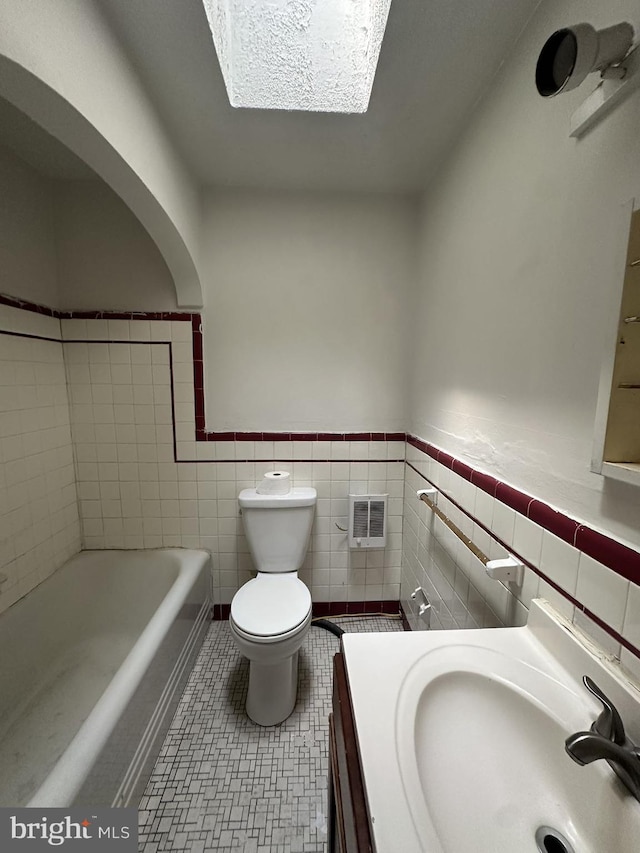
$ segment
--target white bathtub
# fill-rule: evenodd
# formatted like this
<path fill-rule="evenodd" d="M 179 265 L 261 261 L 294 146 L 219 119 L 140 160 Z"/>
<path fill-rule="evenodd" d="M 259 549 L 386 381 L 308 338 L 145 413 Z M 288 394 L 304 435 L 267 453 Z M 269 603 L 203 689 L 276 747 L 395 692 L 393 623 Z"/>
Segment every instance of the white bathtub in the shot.
<path fill-rule="evenodd" d="M 0 615 L 0 806 L 137 805 L 207 627 L 210 610 L 208 552 L 174 549 L 170 550 L 84 552 L 76 556 L 31 593 Z"/>

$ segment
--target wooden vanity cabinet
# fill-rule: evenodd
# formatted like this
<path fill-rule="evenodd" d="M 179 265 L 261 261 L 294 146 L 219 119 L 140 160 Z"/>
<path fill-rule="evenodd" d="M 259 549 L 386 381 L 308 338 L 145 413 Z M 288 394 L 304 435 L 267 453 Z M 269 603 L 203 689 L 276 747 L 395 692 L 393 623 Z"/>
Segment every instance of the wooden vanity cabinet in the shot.
<path fill-rule="evenodd" d="M 329 717 L 329 724 L 328 849 L 329 853 L 373 853 L 369 817 L 355 729 L 355 725 L 343 654 L 339 653 L 334 656 L 332 712 Z"/>

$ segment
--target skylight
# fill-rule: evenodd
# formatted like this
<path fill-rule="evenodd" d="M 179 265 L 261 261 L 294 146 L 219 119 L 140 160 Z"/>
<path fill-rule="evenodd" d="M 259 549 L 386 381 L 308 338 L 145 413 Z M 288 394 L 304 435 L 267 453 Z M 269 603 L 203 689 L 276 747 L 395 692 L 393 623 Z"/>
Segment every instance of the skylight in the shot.
<path fill-rule="evenodd" d="M 203 0 L 230 102 L 233 107 L 347 113 L 361 113 L 367 110 L 391 0 Z"/>

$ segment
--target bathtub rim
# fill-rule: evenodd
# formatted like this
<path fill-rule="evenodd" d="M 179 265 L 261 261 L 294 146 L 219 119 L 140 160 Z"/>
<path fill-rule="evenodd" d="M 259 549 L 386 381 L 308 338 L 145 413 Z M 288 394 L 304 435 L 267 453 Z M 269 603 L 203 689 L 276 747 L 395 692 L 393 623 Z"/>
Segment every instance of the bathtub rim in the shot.
<path fill-rule="evenodd" d="M 179 573 L 151 618 L 142 631 L 125 659 L 47 777 L 24 807 L 69 807 L 81 788 L 150 664 L 156 652 L 180 611 L 194 585 L 211 560 L 210 552 L 199 549 L 162 548 L 132 550 L 114 549 L 87 550 L 79 553 L 122 555 L 124 559 L 132 554 L 159 554 L 177 557 L 179 564 Z M 212 606 L 208 589 L 202 608 Z"/>

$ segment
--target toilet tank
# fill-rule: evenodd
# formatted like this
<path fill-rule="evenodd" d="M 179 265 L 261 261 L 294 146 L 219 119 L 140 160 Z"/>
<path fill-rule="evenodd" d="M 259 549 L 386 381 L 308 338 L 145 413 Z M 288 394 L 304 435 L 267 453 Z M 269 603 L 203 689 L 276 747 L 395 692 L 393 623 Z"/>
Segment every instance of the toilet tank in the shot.
<path fill-rule="evenodd" d="M 258 494 L 255 489 L 243 489 L 239 496 L 239 504 L 241 509 L 244 529 L 256 569 L 260 572 L 280 572 L 297 571 L 302 565 L 307 549 L 312 526 L 317 494 L 314 488 L 293 488 L 287 495 L 272 495 Z"/>

